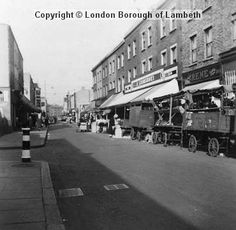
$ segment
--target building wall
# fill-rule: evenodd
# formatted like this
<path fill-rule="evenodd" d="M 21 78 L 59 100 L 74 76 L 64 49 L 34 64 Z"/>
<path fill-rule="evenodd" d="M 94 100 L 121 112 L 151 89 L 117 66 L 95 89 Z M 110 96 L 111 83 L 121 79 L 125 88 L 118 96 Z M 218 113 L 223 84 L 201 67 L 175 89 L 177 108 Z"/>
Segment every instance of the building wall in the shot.
<path fill-rule="evenodd" d="M 24 73 L 24 94 L 34 105 L 35 103 L 35 90 L 33 80 L 30 74 L 28 73 Z"/>
<path fill-rule="evenodd" d="M 220 1 L 222 0 L 209 1 L 209 5 L 206 7 L 203 1 L 198 0 L 195 7 L 203 10 L 203 20 L 192 20 L 183 22 L 183 44 L 185 44 L 183 47 L 183 57 L 182 55 L 184 69 L 183 71 L 184 73 L 193 71 L 202 68 L 204 69 L 213 64 L 217 64 L 219 61 L 219 54 L 231 48 L 236 45 L 236 39 L 233 41 L 233 20 L 236 20 L 236 1 L 232 0 L 228 0 Z M 206 56 L 206 43 L 205 30 L 210 27 L 212 28 L 212 56 L 208 58 Z M 197 48 L 197 61 L 194 63 L 191 62 L 191 46 L 190 37 L 196 34 Z M 221 73 L 219 73 L 217 78 L 221 79 L 222 77 Z M 210 80 L 210 77 L 206 76 L 205 81 Z M 219 65 L 216 69 L 221 72 L 220 67 Z"/>
<path fill-rule="evenodd" d="M 35 84 L 34 82 L 35 99 L 35 106 L 40 108 L 41 106 L 41 89 L 36 82 Z"/>
<path fill-rule="evenodd" d="M 180 89 L 182 86 L 182 70 L 183 66 L 182 59 L 182 24 L 184 20 L 177 20 L 175 21 L 176 25 L 174 28 L 171 28 L 171 20 L 167 19 L 165 22 L 166 28 L 166 35 L 164 36 L 161 35 L 161 21 L 157 19 L 157 50 L 156 48 L 157 56 L 157 67 L 158 69 L 163 68 L 164 70 L 164 74 L 165 76 L 167 72 L 168 74 L 168 70 L 177 66 L 177 80 L 178 78 Z M 188 0 L 167 0 L 157 9 L 160 10 L 169 10 L 169 11 L 173 9 L 177 10 L 181 10 L 185 9 L 185 2 Z M 171 47 L 176 45 L 177 47 L 177 62 L 175 63 L 171 63 Z M 161 52 L 166 49 L 167 55 L 167 65 L 163 66 L 161 62 Z"/>
<path fill-rule="evenodd" d="M 134 80 L 134 74 L 133 76 L 134 67 L 136 67 L 137 74 L 135 78 L 139 78 L 151 72 L 156 69 L 157 69 L 157 35 L 158 34 L 157 29 L 157 20 L 145 20 L 140 23 L 134 30 L 125 37 L 125 72 L 126 84 L 129 84 L 128 79 L 128 71 L 131 70 L 131 80 Z M 148 45 L 148 29 L 150 26 L 151 30 L 152 41 L 150 45 Z M 148 71 L 147 65 L 148 67 L 148 60 L 151 56 L 152 58 L 152 69 Z M 142 73 L 142 63 L 145 59 L 146 61 L 146 68 L 145 73 Z M 145 49 L 142 49 L 142 33 L 145 33 L 144 40 L 145 38 Z M 131 45 L 131 57 L 129 60 L 128 57 L 128 45 Z M 133 44 L 134 40 L 136 43 L 136 55 L 134 55 L 133 48 Z"/>
<path fill-rule="evenodd" d="M 9 28 L 8 26 L 4 24 L 0 24 L 0 48 L 1 52 L 0 53 L 0 67 L 1 65 L 0 72 L 0 86 L 3 87 L 8 87 L 10 86 L 9 71 L 9 52 L 8 45 L 9 39 L 8 41 L 9 33 Z"/>
<path fill-rule="evenodd" d="M 209 7 L 205 9 L 203 1 L 197 0 L 196 3 L 196 7 L 203 10 L 203 20 L 195 20 L 183 21 L 183 44 L 185 44 L 183 47 L 183 53 L 182 58 L 184 67 L 183 72 L 185 72 L 200 68 L 214 63 L 218 62 L 219 54 L 221 52 L 225 49 L 225 42 L 223 39 L 223 20 L 225 20 L 222 9 L 223 9 L 223 2 L 220 0 L 214 0 L 216 1 L 211 0 Z M 212 27 L 213 49 L 213 54 L 211 58 L 205 58 L 205 34 L 204 30 L 210 26 Z M 191 54 L 190 48 L 191 50 L 190 37 L 196 34 L 197 50 L 197 63 L 192 63 L 190 58 Z M 228 38 L 225 39 L 228 40 Z"/>
<path fill-rule="evenodd" d="M 24 91 L 23 86 L 24 88 L 23 81 L 23 59 L 13 34 L 10 28 L 10 26 L 8 30 L 9 34 L 9 53 L 10 75 L 10 85 L 11 89 L 20 91 L 23 95 Z"/>
<path fill-rule="evenodd" d="M 4 101 L 0 102 L 0 108 L 1 114 L 0 123 L 2 123 L 2 129 L 6 130 L 7 129 L 9 130 L 16 127 L 16 117 L 20 115 L 18 106 L 17 102 L 17 98 L 20 93 L 23 94 L 23 59 L 20 51 L 11 29 L 9 25 L 4 24 L 0 24 L 0 51 L 1 49 L 0 56 L 0 86 L 2 90 L 4 97 Z"/>
<path fill-rule="evenodd" d="M 166 29 L 165 27 L 166 35 L 162 37 L 160 32 L 161 28 L 161 24 L 160 20 L 143 20 L 126 35 L 125 40 L 125 68 L 126 90 L 128 92 L 143 87 L 150 86 L 159 82 L 167 80 L 171 78 L 178 78 L 180 87 L 182 84 L 182 62 L 181 58 L 182 48 L 181 20 L 175 21 L 176 25 L 174 29 L 170 29 L 170 20 L 166 20 Z M 166 10 L 171 10 L 174 6 L 176 11 L 182 8 L 181 1 L 179 0 L 168 0 L 156 9 L 159 11 L 163 9 Z M 171 64 L 171 47 L 176 46 L 177 61 Z M 165 66 L 161 64 L 161 52 L 166 50 L 167 62 Z M 149 78 L 148 83 L 137 87 L 138 81 L 142 79 Z M 136 43 L 136 55 L 133 54 L 133 44 L 134 40 Z M 128 48 L 129 44 L 131 47 L 131 59 L 128 58 Z M 131 84 L 130 84 L 128 75 L 129 71 L 131 74 Z M 135 66 L 137 74 L 134 78 L 134 70 Z M 145 42 L 145 47 L 143 47 L 143 39 Z M 151 35 L 151 39 L 149 39 L 149 35 Z M 145 62 L 145 65 L 142 64 Z"/>
<path fill-rule="evenodd" d="M 75 93 L 76 97 L 76 105 L 85 104 L 89 104 L 91 101 L 91 90 L 87 89 L 86 90 L 83 86 L 80 90 Z"/>
<path fill-rule="evenodd" d="M 102 64 L 102 97 L 107 97 L 108 95 L 108 88 L 109 84 L 108 77 L 108 60 L 104 60 L 104 62 Z"/>
<path fill-rule="evenodd" d="M 63 108 L 62 106 L 54 105 L 48 105 L 48 110 L 49 116 L 56 116 L 57 118 L 61 116 L 62 114 L 63 116 Z"/>
<path fill-rule="evenodd" d="M 115 92 L 116 84 L 117 84 L 116 82 L 117 78 L 116 80 L 117 72 L 117 65 L 116 54 L 115 52 L 113 53 L 109 56 L 107 60 L 108 68 L 108 85 L 109 83 L 108 87 L 109 91 Z"/>
<path fill-rule="evenodd" d="M 121 63 L 122 61 L 122 56 L 124 56 L 125 52 L 125 44 L 123 40 L 118 47 L 116 51 L 116 70 L 117 68 L 116 77 L 116 82 L 115 91 L 116 93 L 121 91 L 124 90 L 125 76 L 125 66 Z M 119 68 L 118 65 L 118 61 L 119 63 Z M 123 82 L 124 80 L 124 84 Z"/>
<path fill-rule="evenodd" d="M 223 41 L 224 49 L 229 49 L 236 46 L 236 40 L 233 35 L 233 20 L 235 24 L 236 16 L 236 1 L 232 0 L 224 0 L 222 1 L 223 9 L 223 19 L 222 23 L 223 31 Z M 222 12 L 222 9 L 221 10 Z"/>
<path fill-rule="evenodd" d="M 103 98 L 102 97 L 102 64 L 101 64 L 93 70 L 94 86 L 93 85 L 94 89 L 93 89 L 94 91 L 94 96 L 95 100 Z"/>

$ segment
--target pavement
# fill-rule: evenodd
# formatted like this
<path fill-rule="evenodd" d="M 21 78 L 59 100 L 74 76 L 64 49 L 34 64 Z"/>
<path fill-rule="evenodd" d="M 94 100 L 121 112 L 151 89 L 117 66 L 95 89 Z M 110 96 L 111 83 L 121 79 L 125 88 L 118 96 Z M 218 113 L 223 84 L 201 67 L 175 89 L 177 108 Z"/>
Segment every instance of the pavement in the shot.
<path fill-rule="evenodd" d="M 13 161 L 7 161 L 4 158 L 4 150 L 9 152 L 9 149 L 14 149 L 21 148 L 22 140 L 22 136 L 21 132 L 14 132 L 0 137 L 0 230 L 7 230 L 65 230 L 64 226 L 62 222 L 54 192 L 50 174 L 49 164 L 44 161 L 32 161 L 28 163 L 23 163 L 18 158 Z M 33 131 L 31 133 L 31 144 L 32 148 L 38 148 L 43 147 L 46 143 L 48 132 L 47 128 L 43 130 Z"/>
<path fill-rule="evenodd" d="M 1 136 L 0 137 L 0 149 L 21 149 L 22 147 L 22 132 L 20 131 L 16 132 L 12 132 L 12 133 Z M 47 136 L 48 129 L 44 128 L 40 129 L 42 130 L 36 130 L 30 131 L 30 142 L 31 148 L 35 148 L 42 147 L 46 144 Z"/>

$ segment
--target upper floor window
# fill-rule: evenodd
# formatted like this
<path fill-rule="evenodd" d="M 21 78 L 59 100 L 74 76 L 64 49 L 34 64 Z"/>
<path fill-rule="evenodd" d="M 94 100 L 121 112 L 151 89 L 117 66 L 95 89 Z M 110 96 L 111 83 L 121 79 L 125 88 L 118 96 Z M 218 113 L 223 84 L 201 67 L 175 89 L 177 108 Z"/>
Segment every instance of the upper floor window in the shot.
<path fill-rule="evenodd" d="M 213 48 L 212 44 L 213 46 L 212 35 L 212 27 L 210 27 L 204 30 L 205 34 L 205 57 L 207 58 L 212 56 L 213 54 Z"/>
<path fill-rule="evenodd" d="M 121 79 L 119 77 L 117 87 L 117 91 L 120 92 L 121 90 Z"/>
<path fill-rule="evenodd" d="M 152 34 L 151 27 L 152 26 L 148 27 L 148 46 L 151 46 L 152 44 Z"/>
<path fill-rule="evenodd" d="M 171 31 L 175 29 L 176 29 L 177 25 L 176 27 L 176 19 L 175 18 L 171 18 L 170 23 L 170 29 Z M 174 6 L 171 10 L 171 11 L 175 11 L 175 7 Z"/>
<path fill-rule="evenodd" d="M 153 58 L 151 57 L 149 57 L 148 60 L 148 71 L 151 71 L 153 67 L 153 63 L 152 65 Z"/>
<path fill-rule="evenodd" d="M 142 50 L 145 50 L 146 46 L 145 39 L 145 32 L 143 32 L 142 35 L 142 39 L 141 40 L 142 48 L 141 46 Z"/>
<path fill-rule="evenodd" d="M 121 56 L 118 56 L 117 61 L 117 69 L 120 69 L 121 64 L 120 60 L 121 62 L 120 57 Z"/>
<path fill-rule="evenodd" d="M 190 59 L 191 57 L 191 63 L 193 63 L 197 61 L 197 35 L 192 35 L 194 36 L 190 37 L 190 47 L 191 51 L 190 49 L 191 54 Z"/>
<path fill-rule="evenodd" d="M 134 39 L 133 44 L 133 56 L 137 55 L 136 54 L 136 41 Z"/>
<path fill-rule="evenodd" d="M 170 47 L 170 63 L 172 64 L 177 62 L 177 44 L 176 44 Z"/>
<path fill-rule="evenodd" d="M 167 64 L 167 51 L 165 50 L 164 49 L 161 53 L 161 65 L 162 65 L 166 66 Z"/>
<path fill-rule="evenodd" d="M 105 78 L 105 68 L 103 68 L 102 73 L 102 78 Z"/>
<path fill-rule="evenodd" d="M 105 75 L 107 78 L 108 74 L 108 69 L 106 65 L 105 70 Z"/>
<path fill-rule="evenodd" d="M 124 53 L 122 53 L 121 56 L 121 67 L 125 66 L 124 65 Z"/>
<path fill-rule="evenodd" d="M 137 74 L 137 68 L 135 66 L 133 69 L 133 78 L 136 78 Z"/>
<path fill-rule="evenodd" d="M 109 66 L 109 74 L 113 73 L 112 72 L 112 63 L 110 61 Z"/>
<path fill-rule="evenodd" d="M 142 63 L 142 73 L 143 75 L 146 71 L 146 60 L 143 60 Z"/>
<path fill-rule="evenodd" d="M 113 60 L 112 65 L 112 73 L 115 73 L 115 60 Z"/>
<path fill-rule="evenodd" d="M 124 87 L 125 83 L 124 76 L 122 76 L 121 83 L 121 89 L 122 91 L 126 88 Z"/>
<path fill-rule="evenodd" d="M 128 83 L 132 82 L 131 81 L 131 77 L 132 73 L 131 70 L 128 70 Z"/>
<path fill-rule="evenodd" d="M 108 84 L 106 84 L 105 89 L 105 94 L 108 95 Z"/>
<path fill-rule="evenodd" d="M 165 18 L 162 18 L 160 21 L 160 36 L 162 37 L 166 36 L 166 23 Z"/>
<path fill-rule="evenodd" d="M 130 43 L 127 47 L 127 56 L 129 60 L 131 57 L 131 46 Z"/>

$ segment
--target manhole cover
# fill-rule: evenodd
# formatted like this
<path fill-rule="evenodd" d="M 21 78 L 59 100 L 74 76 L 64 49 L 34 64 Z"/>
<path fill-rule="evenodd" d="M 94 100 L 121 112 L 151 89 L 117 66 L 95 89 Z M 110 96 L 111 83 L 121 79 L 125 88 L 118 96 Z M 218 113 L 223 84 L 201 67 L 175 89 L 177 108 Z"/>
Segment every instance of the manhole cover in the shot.
<path fill-rule="evenodd" d="M 67 197 L 71 197 L 82 196 L 84 195 L 81 189 L 79 188 L 73 188 L 69 189 L 65 189 L 61 190 L 58 191 L 59 195 L 60 198 Z"/>
<path fill-rule="evenodd" d="M 113 190 L 126 189 L 130 188 L 125 184 L 114 184 L 110 185 L 105 185 L 104 188 L 108 191 Z"/>

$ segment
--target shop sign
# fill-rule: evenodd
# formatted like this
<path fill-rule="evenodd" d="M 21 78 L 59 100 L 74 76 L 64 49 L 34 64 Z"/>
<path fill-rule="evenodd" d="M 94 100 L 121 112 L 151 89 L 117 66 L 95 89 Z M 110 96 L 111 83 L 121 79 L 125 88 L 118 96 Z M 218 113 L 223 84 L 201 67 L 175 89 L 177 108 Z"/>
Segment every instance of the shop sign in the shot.
<path fill-rule="evenodd" d="M 169 69 L 168 69 L 164 71 L 164 80 L 168 80 L 174 78 L 178 77 L 177 76 L 177 66 L 174 67 Z"/>
<path fill-rule="evenodd" d="M 154 81 L 157 80 L 161 79 L 161 73 L 157 73 L 157 74 L 146 77 L 138 81 L 132 83 L 132 87 L 134 88 L 140 86 L 141 86 Z"/>
<path fill-rule="evenodd" d="M 221 75 L 221 67 L 219 63 L 218 63 L 211 65 L 198 69 L 183 74 L 183 78 L 185 81 L 185 85 L 188 85 L 202 82 L 216 79 L 220 79 Z"/>
<path fill-rule="evenodd" d="M 131 86 L 132 91 L 134 89 L 142 88 L 148 86 L 149 86 L 157 82 L 162 80 L 163 76 L 163 69 L 160 69 L 152 73 L 142 77 L 133 81 L 132 80 Z"/>

